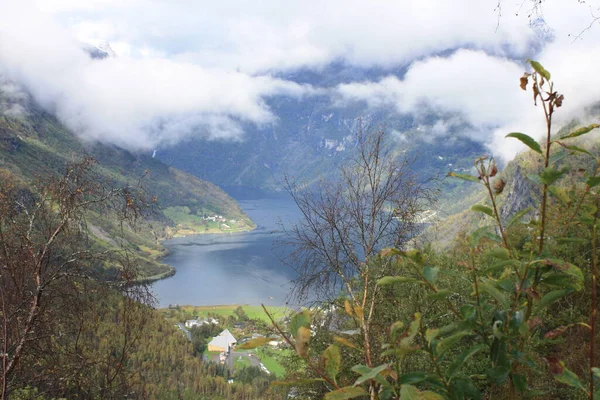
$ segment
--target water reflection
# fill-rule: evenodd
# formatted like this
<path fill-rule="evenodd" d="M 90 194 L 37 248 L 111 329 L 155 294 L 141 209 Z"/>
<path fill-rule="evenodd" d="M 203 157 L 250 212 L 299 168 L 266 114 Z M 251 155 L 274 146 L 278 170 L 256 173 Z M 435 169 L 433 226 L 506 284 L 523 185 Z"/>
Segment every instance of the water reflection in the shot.
<path fill-rule="evenodd" d="M 275 247 L 275 241 L 281 237 L 280 222 L 288 224 L 299 218 L 299 213 L 293 201 L 288 197 L 238 201 L 243 209 L 259 226 L 253 232 L 216 235 L 212 234 L 173 239 L 164 243 L 171 253 L 163 261 L 177 268 L 177 273 L 172 277 L 153 284 L 153 290 L 162 308 L 172 304 L 216 305 L 237 303 L 283 305 L 290 290 L 290 280 L 294 278 L 294 272 L 280 263 L 280 259 L 285 256 L 285 249 Z"/>

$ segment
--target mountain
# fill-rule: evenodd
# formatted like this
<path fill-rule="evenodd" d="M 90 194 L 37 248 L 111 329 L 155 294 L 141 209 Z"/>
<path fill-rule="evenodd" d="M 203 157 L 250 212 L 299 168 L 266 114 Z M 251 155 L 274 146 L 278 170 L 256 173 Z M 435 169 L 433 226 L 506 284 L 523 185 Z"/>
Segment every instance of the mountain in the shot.
<path fill-rule="evenodd" d="M 401 115 L 392 108 L 375 110 L 362 103 L 335 103 L 330 96 L 315 95 L 302 98 L 279 96 L 268 99 L 267 104 L 277 119 L 274 123 L 266 126 L 244 125 L 245 134 L 241 141 L 218 141 L 195 138 L 169 148 L 158 149 L 157 156 L 169 164 L 223 187 L 247 187 L 273 191 L 282 190 L 284 177 L 288 176 L 310 182 L 328 175 L 335 165 L 352 156 L 356 141 L 356 134 L 360 131 L 368 132 L 383 129 L 389 133 L 390 141 L 398 154 L 415 158 L 414 168 L 424 180 L 454 170 L 468 170 L 472 164 L 472 159 L 486 151 L 483 144 L 462 133 L 470 128 L 466 124 L 453 126 L 442 138 L 434 134 L 434 125 L 444 117 L 433 110 L 423 110 L 424 117 L 417 121 L 410 115 Z M 379 78 L 392 73 L 401 76 L 404 71 L 367 70 L 334 65 L 322 71 L 301 71 L 283 76 L 287 80 L 319 87 L 331 87 L 341 83 L 369 80 L 375 81 Z"/>
<path fill-rule="evenodd" d="M 27 182 L 63 173 L 67 164 L 81 160 L 86 157 L 92 157 L 98 162 L 96 169 L 99 178 L 115 186 L 132 186 L 141 182 L 149 196 L 155 197 L 159 206 L 148 221 L 143 222 L 138 230 L 127 228 L 124 233 L 127 246 L 133 248 L 145 278 L 154 278 L 173 273 L 173 269 L 159 262 L 166 251 L 159 241 L 172 236 L 197 233 L 248 230 L 254 227 L 253 223 L 244 213 L 233 199 L 215 185 L 183 172 L 147 155 L 135 154 L 114 146 L 95 143 L 83 143 L 51 114 L 41 109 L 26 94 L 21 94 L 18 99 L 3 86 L 0 95 L 0 172 L 9 173 L 22 181 Z M 98 246 L 109 248 L 115 247 L 120 228 L 118 222 L 99 214 L 92 213 L 87 216 L 88 226 Z"/>
<path fill-rule="evenodd" d="M 495 200 L 503 223 L 507 223 L 514 215 L 523 210 L 530 208 L 534 210 L 538 208 L 542 198 L 541 187 L 535 176 L 544 169 L 541 157 L 531 149 L 519 154 L 499 172 L 495 179 L 504 181 L 505 185 L 501 193 L 497 195 Z M 457 182 L 465 195 L 451 207 L 446 208 L 447 213 L 435 224 L 428 228 L 423 237 L 427 241 L 439 250 L 448 250 L 466 233 L 490 224 L 492 219 L 481 213 L 473 212 L 470 208 L 476 204 L 483 204 L 490 205 L 488 191 L 482 186 L 474 183 L 462 181 L 449 177 L 445 180 Z M 570 171 L 553 185 L 557 188 L 549 192 L 551 202 L 560 203 L 565 200 L 560 197 L 568 197 L 567 193 L 577 185 L 577 176 L 595 169 L 592 158 L 578 152 L 570 152 L 555 144 L 552 151 L 552 160 L 556 160 L 555 168 L 559 170 L 565 167 Z M 596 132 L 582 138 L 570 139 L 568 143 L 597 155 L 600 150 L 600 138 Z M 579 122 L 573 121 L 562 128 L 556 134 L 557 138 L 565 135 L 579 126 Z M 525 214 L 524 219 L 540 218 L 532 211 Z"/>

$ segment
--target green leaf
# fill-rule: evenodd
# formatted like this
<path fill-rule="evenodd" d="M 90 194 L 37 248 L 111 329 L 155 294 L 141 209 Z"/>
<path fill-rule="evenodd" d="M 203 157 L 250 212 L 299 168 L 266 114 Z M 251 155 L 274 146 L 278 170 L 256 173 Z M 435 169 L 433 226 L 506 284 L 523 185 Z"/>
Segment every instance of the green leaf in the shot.
<path fill-rule="evenodd" d="M 290 331 L 294 338 L 298 337 L 298 332 L 300 327 L 304 327 L 309 328 L 311 319 L 309 310 L 303 310 L 303 311 L 294 315 L 291 320 L 289 326 Z"/>
<path fill-rule="evenodd" d="M 398 380 L 398 384 L 402 385 L 416 383 L 423 381 L 426 377 L 426 374 L 422 372 L 412 372 L 401 375 Z"/>
<path fill-rule="evenodd" d="M 390 331 L 390 335 L 394 341 L 395 339 L 396 341 L 397 335 L 396 335 L 400 329 L 404 328 L 404 323 L 401 321 L 397 321 L 393 323 L 392 323 L 389 329 Z"/>
<path fill-rule="evenodd" d="M 508 137 L 512 137 L 517 139 L 534 151 L 542 155 L 542 151 L 539 143 L 529 136 L 525 134 L 517 132 L 513 132 L 505 136 Z"/>
<path fill-rule="evenodd" d="M 564 287 L 570 284 L 572 279 L 568 276 L 563 274 L 558 273 L 554 273 L 548 275 L 544 277 L 543 278 L 542 282 L 547 285 L 555 286 L 560 287 Z"/>
<path fill-rule="evenodd" d="M 456 343 L 462 338 L 466 336 L 470 336 L 472 333 L 463 331 L 464 332 L 458 332 L 450 336 L 445 338 L 438 343 L 436 347 L 436 356 L 439 361 L 442 356 L 450 347 Z"/>
<path fill-rule="evenodd" d="M 527 207 L 527 208 L 520 211 L 514 214 L 511 218 L 506 225 L 506 229 L 514 225 L 515 224 L 520 222 L 521 218 L 522 218 L 527 214 L 533 210 L 533 208 L 531 207 Z"/>
<path fill-rule="evenodd" d="M 487 347 L 483 344 L 478 344 L 462 352 L 452 363 L 448 369 L 447 374 L 450 380 L 459 370 L 465 362 L 480 351 Z"/>
<path fill-rule="evenodd" d="M 399 354 L 404 355 L 412 352 L 418 349 L 413 344 L 415 337 L 419 330 L 421 322 L 421 313 L 414 313 L 413 320 L 408 328 L 404 333 L 400 341 L 400 345 Z"/>
<path fill-rule="evenodd" d="M 472 206 L 471 209 L 472 211 L 484 213 L 488 215 L 493 217 L 494 215 L 493 210 L 490 208 L 486 206 L 477 204 L 477 205 Z"/>
<path fill-rule="evenodd" d="M 465 320 L 474 319 L 476 319 L 475 318 L 477 314 L 477 307 L 471 304 L 464 304 L 460 309 L 460 313 L 463 317 Z"/>
<path fill-rule="evenodd" d="M 380 253 L 381 257 L 400 256 L 406 256 L 406 252 L 403 251 L 395 248 L 386 248 L 380 251 Z"/>
<path fill-rule="evenodd" d="M 425 278 L 430 284 L 435 285 L 436 282 L 438 277 L 439 269 L 440 268 L 427 266 L 423 269 L 423 274 Z"/>
<path fill-rule="evenodd" d="M 324 397 L 325 400 L 339 400 L 352 399 L 361 396 L 368 396 L 368 392 L 364 389 L 360 387 L 354 387 L 348 386 L 350 387 L 344 387 L 334 391 L 327 393 Z"/>
<path fill-rule="evenodd" d="M 425 337 L 430 347 L 431 345 L 432 340 L 436 338 L 439 334 L 440 333 L 439 329 L 435 329 L 429 328 L 426 330 Z"/>
<path fill-rule="evenodd" d="M 486 375 L 488 376 L 489 380 L 499 385 L 503 383 L 507 378 L 510 370 L 506 367 L 502 366 L 496 366 L 498 367 L 491 368 L 486 371 Z"/>
<path fill-rule="evenodd" d="M 596 367 L 591 368 L 591 369 L 593 373 L 593 378 L 594 382 L 596 385 L 600 385 L 600 368 Z"/>
<path fill-rule="evenodd" d="M 537 174 L 528 174 L 527 177 L 530 181 L 538 185 L 542 185 L 542 182 L 539 175 Z"/>
<path fill-rule="evenodd" d="M 295 338 L 296 339 L 295 344 L 297 354 L 305 358 L 308 354 L 308 342 L 311 336 L 310 328 L 303 326 L 298 328 L 297 334 Z"/>
<path fill-rule="evenodd" d="M 474 176 L 466 174 L 458 174 L 454 172 L 450 172 L 447 176 L 454 177 L 459 179 L 474 182 L 478 182 L 479 184 L 479 180 Z"/>
<path fill-rule="evenodd" d="M 412 261 L 419 265 L 423 265 L 424 261 L 425 261 L 424 258 L 423 253 L 418 250 L 414 249 L 406 252 L 406 257 L 410 259 Z"/>
<path fill-rule="evenodd" d="M 527 381 L 525 375 L 515 374 L 513 375 L 512 376 L 512 380 L 517 390 L 518 391 L 522 393 L 526 391 L 527 389 Z"/>
<path fill-rule="evenodd" d="M 384 364 L 374 368 L 370 368 L 366 366 L 362 365 L 357 365 L 351 368 L 351 370 L 360 374 L 361 375 L 354 384 L 354 386 L 358 386 L 363 383 L 367 381 L 376 379 L 379 374 L 389 368 L 390 364 Z"/>
<path fill-rule="evenodd" d="M 400 395 L 400 399 L 405 400 L 443 400 L 444 397 L 434 392 L 430 391 L 422 391 L 411 385 L 405 384 L 401 386 Z"/>
<path fill-rule="evenodd" d="M 573 264 L 557 259 L 546 259 L 545 261 L 547 265 L 551 265 L 556 270 L 570 277 L 573 288 L 578 291 L 582 290 L 584 286 L 584 276 L 582 270 L 578 267 Z"/>
<path fill-rule="evenodd" d="M 559 151 L 551 155 L 549 159 L 549 165 L 553 165 L 564 158 L 570 155 L 571 154 L 567 152 L 562 149 L 559 150 Z"/>
<path fill-rule="evenodd" d="M 587 392 L 586 388 L 579 379 L 577 375 L 564 366 L 564 362 L 557 359 L 553 357 L 545 357 L 546 361 L 548 364 L 549 369 L 552 374 L 557 381 L 582 390 L 582 391 Z"/>
<path fill-rule="evenodd" d="M 600 184 L 600 177 L 598 176 L 591 176 L 586 180 L 585 184 L 591 188 L 596 186 Z"/>
<path fill-rule="evenodd" d="M 551 75 L 539 62 L 528 59 L 527 61 L 538 74 L 545 78 L 546 81 L 550 81 L 551 77 Z"/>
<path fill-rule="evenodd" d="M 584 127 L 579 128 L 572 132 L 560 138 L 561 139 L 571 138 L 580 136 L 586 134 L 595 129 L 599 128 L 600 126 L 599 124 L 591 124 L 591 125 Z"/>
<path fill-rule="evenodd" d="M 477 246 L 482 238 L 486 236 L 486 235 L 489 231 L 490 227 L 489 226 L 485 226 L 477 229 L 470 235 L 471 247 L 473 248 Z"/>
<path fill-rule="evenodd" d="M 485 237 L 497 243 L 501 243 L 502 242 L 502 238 L 498 235 L 489 231 L 485 233 Z"/>
<path fill-rule="evenodd" d="M 568 166 L 559 171 L 551 167 L 547 167 L 539 174 L 540 180 L 543 184 L 547 185 L 551 185 L 559 179 L 568 171 Z"/>
<path fill-rule="evenodd" d="M 236 349 L 244 350 L 253 349 L 260 346 L 264 345 L 272 340 L 271 338 L 264 337 L 260 337 L 258 338 L 252 339 L 245 343 L 236 346 Z"/>
<path fill-rule="evenodd" d="M 325 368 L 331 378 L 335 381 L 341 364 L 341 357 L 339 349 L 337 345 L 332 344 L 324 351 L 323 356 Z"/>
<path fill-rule="evenodd" d="M 585 225 L 592 226 L 595 224 L 595 218 L 589 215 L 584 215 L 581 215 L 577 218 L 579 222 Z"/>
<path fill-rule="evenodd" d="M 481 272 L 485 274 L 488 274 L 497 270 L 501 269 L 505 269 L 506 267 L 513 266 L 517 266 L 521 264 L 519 261 L 515 260 L 505 260 L 493 264 L 488 267 L 482 269 Z"/>
<path fill-rule="evenodd" d="M 503 247 L 496 247 L 486 252 L 485 254 L 487 257 L 500 259 L 503 260 L 507 260 L 510 256 L 510 255 L 507 249 Z"/>
<path fill-rule="evenodd" d="M 381 286 L 389 285 L 399 283 L 409 283 L 420 282 L 420 281 L 416 279 L 411 277 L 401 276 L 387 276 L 377 280 L 377 284 Z"/>
<path fill-rule="evenodd" d="M 432 300 L 443 300 L 450 296 L 450 295 L 454 292 L 449 289 L 441 289 L 436 292 L 429 295 L 427 297 Z"/>
<path fill-rule="evenodd" d="M 470 378 L 456 377 L 451 381 L 449 391 L 451 393 L 454 400 L 482 400 L 482 394 Z"/>
<path fill-rule="evenodd" d="M 568 205 L 571 200 L 565 188 L 552 185 L 553 186 L 548 186 L 548 191 L 555 197 L 559 200 L 561 201 L 561 203 L 568 206 Z"/>
<path fill-rule="evenodd" d="M 479 285 L 480 289 L 486 292 L 492 296 L 504 309 L 507 309 L 509 302 L 505 295 L 500 292 L 489 280 L 484 282 L 480 282 Z"/>
<path fill-rule="evenodd" d="M 347 339 L 339 336 L 335 336 L 333 337 L 334 341 L 335 341 L 343 345 L 351 348 L 356 349 L 357 347 L 354 343 Z"/>
<path fill-rule="evenodd" d="M 571 292 L 571 290 L 567 289 L 563 289 L 559 290 L 555 290 L 548 293 L 542 297 L 538 304 L 538 309 L 541 309 L 549 305 L 560 298 Z"/>
<path fill-rule="evenodd" d="M 587 150 L 573 145 L 568 145 L 561 143 L 560 143 L 563 147 L 573 152 L 581 153 L 586 154 L 592 157 L 594 157 L 594 155 Z"/>

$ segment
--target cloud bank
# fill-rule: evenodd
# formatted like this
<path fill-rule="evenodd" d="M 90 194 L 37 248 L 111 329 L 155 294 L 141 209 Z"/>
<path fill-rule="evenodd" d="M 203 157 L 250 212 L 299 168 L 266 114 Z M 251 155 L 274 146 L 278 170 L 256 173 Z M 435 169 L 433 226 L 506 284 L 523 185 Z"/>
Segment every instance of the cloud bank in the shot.
<path fill-rule="evenodd" d="M 148 149 L 161 144 L 169 144 L 194 134 L 200 134 L 210 138 L 223 139 L 239 138 L 242 133 L 241 123 L 248 122 L 260 125 L 271 123 L 276 119 L 265 104 L 264 98 L 277 95 L 301 96 L 309 92 L 311 88 L 267 76 L 254 76 L 230 70 L 204 67 L 187 62 L 157 57 L 134 58 L 127 56 L 97 60 L 91 59 L 82 46 L 67 30 L 35 10 L 19 7 L 12 7 L 0 17 L 0 69 L 3 75 L 24 85 L 40 104 L 56 113 L 59 118 L 78 134 L 87 139 L 109 142 L 131 149 Z M 29 27 L 22 27 L 23 15 L 28 15 Z"/>
<path fill-rule="evenodd" d="M 517 141 L 502 140 L 505 134 L 516 129 L 539 137 L 541 118 L 531 104 L 530 95 L 518 90 L 518 78 L 525 69 L 524 59 L 537 58 L 552 72 L 559 89 L 566 95 L 565 105 L 556 116 L 564 120 L 582 114 L 583 107 L 597 100 L 600 75 L 593 73 L 600 57 L 595 49 L 600 41 L 600 27 L 594 27 L 573 43 L 574 36 L 586 28 L 600 0 L 591 0 L 583 4 L 543 1 L 543 15 L 533 14 L 534 24 L 528 20 L 530 1 L 517 6 L 503 2 L 502 16 L 498 21 L 497 0 L 366 1 L 362 0 L 303 0 L 248 2 L 237 1 L 155 0 L 32 0 L 6 3 L 0 18 L 0 73 L 26 87 L 40 104 L 56 112 L 59 118 L 82 137 L 114 143 L 132 149 L 148 149 L 195 135 L 216 139 L 242 139 L 246 122 L 266 127 L 278 120 L 266 104 L 268 97 L 281 95 L 298 97 L 325 93 L 325 90 L 275 78 L 275 74 L 306 68 L 317 71 L 335 61 L 361 68 L 379 67 L 391 73 L 371 81 L 346 83 L 327 92 L 336 104 L 361 101 L 373 108 L 385 107 L 419 118 L 432 111 L 443 118 L 428 131 L 441 136 L 451 127 L 465 123 L 472 127 L 466 133 L 488 144 L 494 152 L 508 159 L 519 149 Z M 82 43 L 100 43 L 108 41 L 118 57 L 93 61 L 82 49 Z M 408 68 L 404 77 L 391 74 L 402 67 Z"/>

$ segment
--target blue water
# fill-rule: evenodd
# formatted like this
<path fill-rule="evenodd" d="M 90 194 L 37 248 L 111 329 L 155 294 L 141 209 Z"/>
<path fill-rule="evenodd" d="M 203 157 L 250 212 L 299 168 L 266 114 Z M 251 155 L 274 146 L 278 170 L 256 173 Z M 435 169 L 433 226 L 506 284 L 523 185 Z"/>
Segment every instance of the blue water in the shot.
<path fill-rule="evenodd" d="M 289 250 L 276 243 L 282 236 L 281 223 L 288 226 L 299 218 L 299 212 L 291 198 L 282 196 L 274 198 L 237 201 L 258 226 L 255 230 L 246 233 L 197 235 L 169 240 L 164 243 L 170 253 L 163 261 L 175 267 L 177 272 L 174 276 L 154 283 L 152 288 L 161 308 L 172 304 L 187 305 L 252 304 L 284 305 L 291 288 L 290 282 L 295 276 L 295 272 L 280 262 Z"/>

